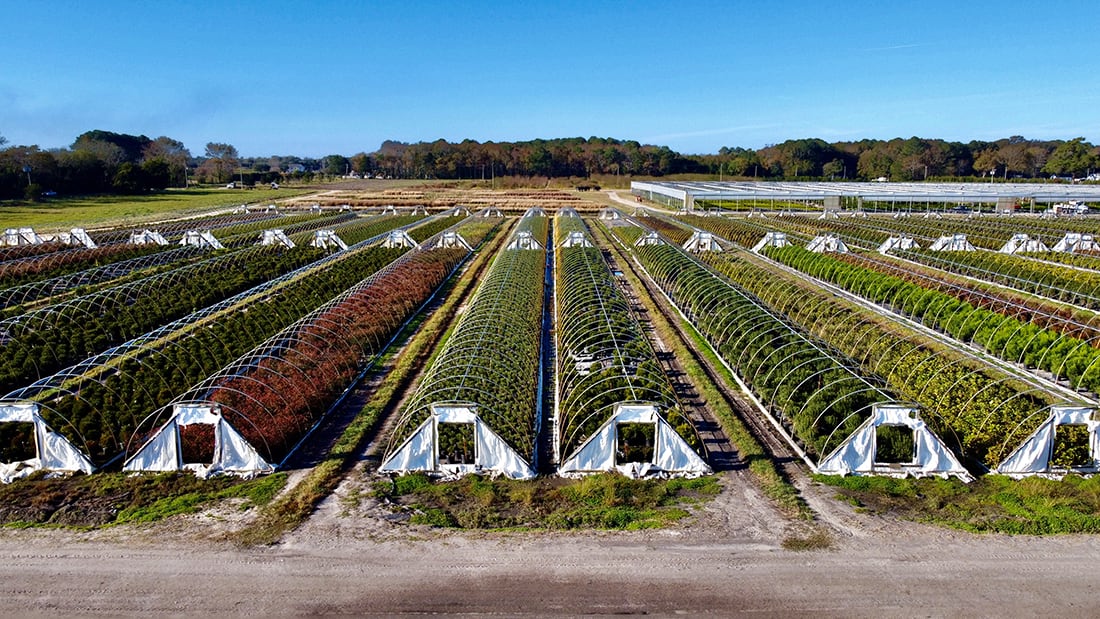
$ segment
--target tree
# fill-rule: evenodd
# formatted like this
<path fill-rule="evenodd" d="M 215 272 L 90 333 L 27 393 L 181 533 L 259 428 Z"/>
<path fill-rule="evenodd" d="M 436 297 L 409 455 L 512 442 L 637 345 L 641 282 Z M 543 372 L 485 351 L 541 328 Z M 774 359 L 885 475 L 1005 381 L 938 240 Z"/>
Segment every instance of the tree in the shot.
<path fill-rule="evenodd" d="M 211 161 L 214 175 L 218 183 L 222 183 L 226 182 L 238 165 L 239 159 L 239 153 L 235 147 L 226 143 L 217 143 L 211 142 L 206 145 L 205 152 L 205 156 Z"/>
<path fill-rule="evenodd" d="M 148 144 L 143 151 L 143 167 L 152 160 L 161 160 L 167 164 L 168 179 L 164 185 L 175 184 L 184 185 L 186 178 L 186 168 L 191 158 L 191 153 L 180 141 L 164 136 L 160 136 Z"/>
<path fill-rule="evenodd" d="M 362 175 L 365 175 L 371 171 L 371 158 L 362 152 L 351 157 L 350 161 L 351 169 L 356 172 Z"/>
<path fill-rule="evenodd" d="M 347 158 L 341 155 L 330 155 L 323 158 L 323 173 L 330 176 L 342 176 L 346 174 L 349 166 L 349 162 Z"/>
<path fill-rule="evenodd" d="M 8 142 L 8 141 L 1 133 L 0 135 L 0 146 L 2 146 Z"/>
<path fill-rule="evenodd" d="M 1050 155 L 1046 164 L 1042 169 L 1045 173 L 1057 175 L 1070 175 L 1074 176 L 1083 175 L 1087 170 L 1095 165 L 1095 158 L 1091 153 L 1091 145 L 1086 143 L 1083 137 L 1079 137 L 1058 145 Z"/>

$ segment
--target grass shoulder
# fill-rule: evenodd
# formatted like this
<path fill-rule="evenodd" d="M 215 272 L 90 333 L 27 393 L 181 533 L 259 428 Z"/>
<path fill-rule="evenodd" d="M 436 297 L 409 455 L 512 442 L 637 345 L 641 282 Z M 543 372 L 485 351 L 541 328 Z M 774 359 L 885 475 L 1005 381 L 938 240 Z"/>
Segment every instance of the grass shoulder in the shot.
<path fill-rule="evenodd" d="M 374 496 L 390 506 L 395 512 L 409 515 L 407 523 L 441 527 L 482 530 L 567 530 L 590 529 L 626 530 L 660 528 L 670 526 L 690 515 L 690 508 L 715 497 L 720 490 L 719 481 L 712 476 L 689 479 L 655 480 L 634 480 L 615 474 L 590 475 L 577 480 L 549 477 L 525 481 L 493 479 L 470 475 L 455 481 L 434 482 L 425 474 L 413 474 L 377 481 L 374 485 Z"/>
<path fill-rule="evenodd" d="M 1034 477 L 1017 480 L 998 475 L 987 475 L 969 484 L 953 479 L 928 478 L 920 479 L 898 479 L 883 477 L 843 477 L 816 475 L 814 481 L 836 488 L 838 499 L 849 503 L 861 512 L 886 515 L 980 533 L 1000 533 L 1038 535 L 1100 532 L 1100 477 L 1068 476 L 1061 481 Z"/>

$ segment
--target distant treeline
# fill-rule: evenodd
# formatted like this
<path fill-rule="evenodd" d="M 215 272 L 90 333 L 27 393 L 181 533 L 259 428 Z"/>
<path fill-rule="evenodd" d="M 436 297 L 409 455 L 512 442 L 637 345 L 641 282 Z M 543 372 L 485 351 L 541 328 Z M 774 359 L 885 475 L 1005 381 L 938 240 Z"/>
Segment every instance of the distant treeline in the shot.
<path fill-rule="evenodd" d="M 659 176 L 674 174 L 705 174 L 772 179 L 875 179 L 883 177 L 896 181 L 975 177 L 1036 178 L 1054 175 L 1080 177 L 1098 166 L 1100 150 L 1082 139 L 1042 141 L 1015 136 L 993 142 L 973 141 L 967 143 L 918 138 L 828 143 L 819 139 L 791 140 L 757 150 L 723 147 L 717 154 L 684 155 L 663 146 L 643 145 L 635 141 L 598 138 L 573 138 L 494 143 L 434 141 L 411 144 L 388 141 L 375 153 L 358 155 L 349 160 L 352 169 L 362 171 L 380 170 L 395 177 L 455 179 L 499 175 L 558 177 L 584 177 L 596 174 Z"/>
<path fill-rule="evenodd" d="M 1100 149 L 1080 138 L 1069 140 L 1030 140 L 1017 136 L 995 141 L 952 142 L 920 138 L 828 143 L 819 139 L 796 139 L 755 150 L 723 147 L 717 154 L 689 155 L 678 153 L 665 146 L 643 145 L 636 141 L 597 137 L 482 143 L 473 140 L 408 143 L 386 141 L 373 153 L 362 152 L 352 156 L 330 155 L 318 160 L 294 155 L 242 158 L 231 144 L 208 142 L 202 156 L 194 156 L 180 141 L 164 136 L 154 138 L 94 130 L 80 135 L 69 148 L 43 150 L 36 146 L 12 146 L 0 149 L 0 199 L 38 199 L 44 194 L 140 193 L 195 183 L 241 182 L 245 185 L 293 180 L 310 181 L 342 176 L 377 176 L 431 179 L 487 179 L 498 176 L 541 177 L 589 177 L 593 175 L 651 176 L 693 174 L 762 179 L 888 179 L 893 181 L 982 178 L 1023 179 L 1053 176 L 1079 178 L 1100 167 Z M 0 135 L 0 148 L 7 141 Z"/>

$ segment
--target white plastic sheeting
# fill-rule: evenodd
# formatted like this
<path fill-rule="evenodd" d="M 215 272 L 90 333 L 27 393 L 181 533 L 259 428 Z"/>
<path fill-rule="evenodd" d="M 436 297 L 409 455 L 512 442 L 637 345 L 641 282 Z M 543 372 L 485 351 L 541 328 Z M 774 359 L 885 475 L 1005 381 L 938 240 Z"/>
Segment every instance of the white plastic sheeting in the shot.
<path fill-rule="evenodd" d="M 470 212 L 469 209 L 462 207 L 455 207 L 455 208 L 447 212 L 447 215 L 452 216 L 470 216 Z"/>
<path fill-rule="evenodd" d="M 1100 246 L 1092 234 L 1070 233 L 1066 233 L 1064 237 L 1051 249 L 1056 252 L 1067 252 L 1100 251 Z"/>
<path fill-rule="evenodd" d="M 146 229 L 140 232 L 136 231 L 132 232 L 129 238 L 129 243 L 135 245 L 155 244 L 163 246 L 168 244 L 167 239 L 158 231 L 154 231 Z"/>
<path fill-rule="evenodd" d="M 2 238 L 0 238 L 0 246 L 13 246 L 36 245 L 43 243 L 42 238 L 37 235 L 33 229 L 29 227 L 23 227 L 19 228 L 7 228 Z"/>
<path fill-rule="evenodd" d="M 315 232 L 313 240 L 310 242 L 310 246 L 323 249 L 337 248 L 341 250 L 345 250 L 349 248 L 344 241 L 340 238 L 334 230 L 330 229 L 322 229 Z"/>
<path fill-rule="evenodd" d="M 885 254 L 891 251 L 896 250 L 904 251 L 908 250 L 921 249 L 920 245 L 911 237 L 907 236 L 892 236 L 882 243 L 877 250 L 880 253 Z"/>
<path fill-rule="evenodd" d="M 248 477 L 273 471 L 274 467 L 266 462 L 256 451 L 221 415 L 218 406 L 202 403 L 175 404 L 172 418 L 124 464 L 123 470 L 132 472 L 147 471 L 174 471 L 187 469 L 204 478 L 217 474 L 226 473 Z M 180 426 L 203 424 L 214 426 L 214 455 L 211 463 L 183 463 L 182 450 L 180 440 Z"/>
<path fill-rule="evenodd" d="M 539 207 L 531 207 L 523 214 L 522 218 L 533 217 L 545 217 L 546 215 L 545 210 Z"/>
<path fill-rule="evenodd" d="M 441 248 L 464 248 L 470 251 L 474 251 L 469 244 L 460 234 L 454 231 L 445 231 L 437 239 L 428 249 Z"/>
<path fill-rule="evenodd" d="M 584 232 L 578 231 L 573 231 L 568 233 L 565 239 L 561 242 L 560 247 L 566 248 L 581 247 L 594 247 L 588 239 Z"/>
<path fill-rule="evenodd" d="M 400 474 L 419 471 L 442 474 L 451 477 L 459 477 L 471 473 L 480 474 L 503 475 L 513 479 L 529 479 L 535 477 L 535 472 L 524 459 L 479 418 L 474 404 L 433 404 L 431 408 L 431 414 L 381 467 L 379 471 Z M 475 437 L 474 464 L 443 464 L 439 462 L 438 443 L 439 423 L 473 424 Z"/>
<path fill-rule="evenodd" d="M 662 245 L 666 243 L 656 231 L 650 231 L 637 239 L 634 244 L 636 246 Z"/>
<path fill-rule="evenodd" d="M 930 251 L 976 251 L 976 249 L 967 239 L 966 234 L 955 234 L 953 235 L 943 236 L 937 239 L 929 248 Z"/>
<path fill-rule="evenodd" d="M 600 220 L 618 220 L 622 218 L 621 213 L 617 209 L 611 208 L 605 208 L 600 210 L 599 215 Z"/>
<path fill-rule="evenodd" d="M 97 244 L 92 240 L 90 236 L 84 228 L 73 228 L 67 232 L 60 232 L 48 237 L 43 235 L 42 239 L 46 241 L 51 241 L 73 246 L 82 246 L 89 249 L 93 249 L 97 248 Z"/>
<path fill-rule="evenodd" d="M 76 472 L 91 473 L 94 468 L 90 460 L 78 449 L 63 436 L 53 431 L 40 415 L 38 404 L 27 402 L 0 403 L 0 423 L 32 423 L 34 427 L 36 457 L 22 461 L 0 463 L 0 482 L 7 483 L 40 470 L 63 472 Z"/>
<path fill-rule="evenodd" d="M 1001 253 L 1010 254 L 1036 252 L 1046 252 L 1050 249 L 1039 239 L 1032 239 L 1026 234 L 1013 234 L 1011 238 L 998 250 Z"/>
<path fill-rule="evenodd" d="M 508 244 L 507 249 L 536 250 L 542 249 L 542 245 L 534 238 L 531 232 L 527 231 L 518 231 L 512 241 Z"/>
<path fill-rule="evenodd" d="M 406 230 L 392 230 L 382 242 L 382 247 L 389 248 L 410 248 L 414 249 L 419 247 L 418 243 L 407 234 Z"/>
<path fill-rule="evenodd" d="M 498 208 L 485 208 L 479 213 L 479 217 L 487 218 L 494 217 L 503 217 L 502 211 Z"/>
<path fill-rule="evenodd" d="M 1054 406 L 1048 418 L 1014 451 L 996 468 L 996 473 L 1016 478 L 1031 476 L 1038 476 L 1060 478 L 1066 473 L 1100 473 L 1100 420 L 1096 419 L 1095 411 L 1091 408 L 1076 406 Z M 1061 425 L 1082 425 L 1086 427 L 1089 435 L 1089 447 L 1092 466 L 1071 469 L 1055 469 L 1051 462 L 1057 429 Z"/>
<path fill-rule="evenodd" d="M 193 246 L 202 248 L 219 249 L 224 249 L 224 247 L 213 235 L 209 230 L 205 231 L 199 231 L 194 230 L 185 232 L 179 244 L 183 246 Z"/>
<path fill-rule="evenodd" d="M 808 250 L 815 253 L 848 253 L 849 249 L 845 243 L 837 236 L 832 234 L 826 234 L 814 237 L 807 246 Z"/>
<path fill-rule="evenodd" d="M 264 230 L 261 234 L 259 244 L 265 246 L 283 245 L 288 248 L 294 248 L 295 244 L 285 233 L 283 229 L 274 229 L 272 230 Z"/>
<path fill-rule="evenodd" d="M 565 460 L 558 469 L 558 475 L 571 476 L 618 470 L 621 474 L 634 478 L 657 476 L 694 476 L 709 474 L 712 470 L 658 413 L 654 404 L 616 404 L 614 414 L 572 455 Z M 616 464 L 616 455 L 619 451 L 618 440 L 618 426 L 626 423 L 650 424 L 655 426 L 655 443 L 652 461 Z"/>
<path fill-rule="evenodd" d="M 972 477 L 951 452 L 927 427 L 919 417 L 916 408 L 902 404 L 875 404 L 871 416 L 842 443 L 818 464 L 818 472 L 825 474 L 848 475 L 879 475 L 895 477 L 956 476 L 964 482 L 972 481 Z M 906 463 L 880 463 L 875 461 L 877 446 L 877 428 L 884 425 L 905 427 L 912 430 L 915 448 L 913 461 Z"/>
<path fill-rule="evenodd" d="M 752 249 L 753 253 L 758 253 L 766 247 L 770 247 L 781 248 L 790 245 L 785 233 L 772 231 L 765 234 L 765 235 Z"/>
<path fill-rule="evenodd" d="M 686 251 L 695 253 L 708 251 L 719 252 L 724 251 L 712 233 L 704 231 L 696 230 L 688 240 L 684 243 L 683 247 Z"/>

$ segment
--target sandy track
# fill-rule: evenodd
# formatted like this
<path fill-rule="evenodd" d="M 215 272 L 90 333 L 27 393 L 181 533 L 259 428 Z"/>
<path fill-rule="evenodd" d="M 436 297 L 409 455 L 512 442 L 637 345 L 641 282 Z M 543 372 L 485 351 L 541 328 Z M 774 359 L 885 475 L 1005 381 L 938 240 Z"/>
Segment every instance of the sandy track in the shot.
<path fill-rule="evenodd" d="M 673 532 L 615 535 L 445 536 L 426 541 L 359 542 L 337 548 L 309 548 L 296 544 L 261 550 L 142 544 L 127 548 L 104 542 L 24 545 L 13 539 L 1 540 L 0 612 L 78 615 L 201 614 L 349 615 L 440 612 L 521 614 L 688 613 L 783 615 L 804 614 L 860 616 L 1047 615 L 1089 616 L 1100 602 L 1096 584 L 1097 541 L 1083 538 L 1031 539 L 975 538 L 957 540 L 948 547 L 907 539 L 903 545 L 880 539 L 871 543 L 845 544 L 837 551 L 798 554 L 755 539 L 696 540 Z"/>
<path fill-rule="evenodd" d="M 685 525 L 672 530 L 610 533 L 455 533 L 394 524 L 372 499 L 351 500 L 371 481 L 356 471 L 304 527 L 273 548 L 241 549 L 216 539 L 230 513 L 179 518 L 150 527 L 111 529 L 89 533 L 56 530 L 0 531 L 0 614 L 129 615 L 197 614 L 350 615 L 436 612 L 517 615 L 603 614 L 612 613 L 890 616 L 1093 615 L 1100 604 L 1096 567 L 1100 564 L 1100 538 L 1077 536 L 1034 538 L 972 535 L 860 514 L 829 498 L 829 488 L 806 487 L 811 504 L 830 508 L 824 515 L 837 539 L 834 550 L 798 553 L 782 549 L 781 540 L 806 526 L 780 518 L 739 471 L 722 474 L 726 490 Z"/>

